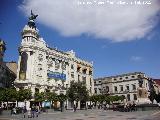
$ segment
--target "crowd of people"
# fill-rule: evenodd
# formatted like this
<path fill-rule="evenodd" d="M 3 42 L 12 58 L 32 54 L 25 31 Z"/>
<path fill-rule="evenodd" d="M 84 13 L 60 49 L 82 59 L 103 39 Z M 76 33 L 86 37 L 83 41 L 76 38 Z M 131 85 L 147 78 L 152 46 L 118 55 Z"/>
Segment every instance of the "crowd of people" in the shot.
<path fill-rule="evenodd" d="M 39 106 L 36 106 L 32 105 L 32 107 L 27 110 L 25 105 L 24 107 L 20 109 L 20 113 L 22 113 L 25 119 L 26 117 L 31 118 L 38 117 L 40 113 L 40 109 Z M 11 110 L 11 115 L 15 115 L 18 114 L 18 109 L 15 107 L 14 106 Z"/>

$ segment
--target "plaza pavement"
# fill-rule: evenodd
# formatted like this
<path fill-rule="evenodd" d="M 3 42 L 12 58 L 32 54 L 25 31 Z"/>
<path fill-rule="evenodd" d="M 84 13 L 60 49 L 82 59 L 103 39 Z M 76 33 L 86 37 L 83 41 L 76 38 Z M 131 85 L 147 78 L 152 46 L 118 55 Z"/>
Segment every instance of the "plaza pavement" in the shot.
<path fill-rule="evenodd" d="M 63 112 L 57 111 L 51 111 L 47 113 L 41 113 L 38 118 L 23 118 L 23 116 L 22 114 L 18 115 L 10 115 L 0 116 L 0 120 L 160 120 L 160 111 L 145 111 L 127 112 L 122 112 L 114 111 L 106 110 L 108 111 L 100 110 L 92 110 L 88 109 L 90 110 L 78 110 L 75 112 L 71 111 L 73 110 L 68 110 Z"/>

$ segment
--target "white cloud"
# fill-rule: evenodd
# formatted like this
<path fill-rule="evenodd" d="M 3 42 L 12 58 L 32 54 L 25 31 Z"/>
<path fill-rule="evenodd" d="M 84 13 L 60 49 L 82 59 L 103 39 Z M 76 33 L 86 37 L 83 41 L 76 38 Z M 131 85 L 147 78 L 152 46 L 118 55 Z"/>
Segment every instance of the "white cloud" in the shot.
<path fill-rule="evenodd" d="M 116 5 L 118 4 L 110 5 L 106 4 L 102 5 L 92 4 L 94 5 L 78 5 L 78 1 L 83 1 L 81 0 L 28 0 L 24 0 L 23 5 L 19 6 L 22 11 L 28 16 L 30 13 L 31 8 L 35 13 L 39 14 L 38 19 L 39 22 L 59 31 L 62 35 L 67 36 L 77 36 L 83 34 L 85 34 L 99 38 L 109 39 L 115 42 L 128 41 L 138 39 L 144 37 L 147 33 L 151 31 L 158 21 L 159 20 L 155 18 L 155 16 L 160 10 L 160 4 L 159 0 L 151 0 L 152 4 L 150 5 Z M 136 0 L 124 0 L 122 1 L 127 1 L 128 3 Z M 120 1 L 118 0 L 109 0 L 112 1 Z M 140 0 L 141 2 L 147 0 Z M 87 1 L 92 1 L 93 3 L 93 0 L 89 0 Z M 102 0 L 106 2 L 108 0 Z"/>
<path fill-rule="evenodd" d="M 132 61 L 138 62 L 142 60 L 142 57 L 138 56 L 132 56 L 131 58 L 131 62 Z"/>

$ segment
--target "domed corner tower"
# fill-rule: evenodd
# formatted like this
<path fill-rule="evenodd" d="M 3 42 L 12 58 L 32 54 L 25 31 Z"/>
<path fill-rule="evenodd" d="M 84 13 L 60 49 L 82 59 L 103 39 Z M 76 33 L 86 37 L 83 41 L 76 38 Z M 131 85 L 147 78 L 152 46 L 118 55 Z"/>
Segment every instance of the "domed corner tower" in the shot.
<path fill-rule="evenodd" d="M 22 38 L 21 44 L 19 48 L 18 47 L 19 55 L 18 65 L 17 74 L 17 78 L 15 82 L 15 86 L 20 87 L 25 87 L 25 85 L 29 84 L 31 82 L 33 67 L 33 63 L 34 55 L 33 57 L 34 51 L 34 46 L 35 48 L 38 40 L 39 42 L 39 36 L 38 29 L 37 29 L 35 24 L 35 20 L 38 15 L 34 15 L 31 10 L 31 16 L 29 18 L 28 24 L 24 27 L 21 34 Z M 25 84 L 20 84 L 23 83 Z"/>

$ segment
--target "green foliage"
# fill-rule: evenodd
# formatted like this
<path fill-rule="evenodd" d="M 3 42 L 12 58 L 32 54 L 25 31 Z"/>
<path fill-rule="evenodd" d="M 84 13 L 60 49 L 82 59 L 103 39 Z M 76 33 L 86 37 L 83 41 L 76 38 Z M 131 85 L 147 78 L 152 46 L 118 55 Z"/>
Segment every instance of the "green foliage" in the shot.
<path fill-rule="evenodd" d="M 89 93 L 84 83 L 82 82 L 76 82 L 72 81 L 70 87 L 68 89 L 66 94 L 70 101 L 87 101 L 89 98 Z"/>
<path fill-rule="evenodd" d="M 45 101 L 45 93 L 44 92 L 38 93 L 40 92 L 36 92 L 34 96 L 36 102 L 40 102 Z"/>
<path fill-rule="evenodd" d="M 42 93 L 36 92 L 34 96 L 35 100 L 35 101 L 40 102 L 47 100 L 48 101 L 52 101 L 56 100 L 56 93 L 52 92 L 40 92 Z"/>
<path fill-rule="evenodd" d="M 62 102 L 64 102 L 67 98 L 67 96 L 63 94 L 59 94 L 61 95 L 57 95 L 57 101 Z"/>
<path fill-rule="evenodd" d="M 160 93 L 158 94 L 156 94 L 156 98 L 154 99 L 158 102 L 156 103 L 160 103 Z"/>
<path fill-rule="evenodd" d="M 17 91 L 17 101 L 19 101 L 30 100 L 32 98 L 32 94 L 30 89 L 19 89 L 21 90 Z"/>
<path fill-rule="evenodd" d="M 54 101 L 56 98 L 56 93 L 52 92 L 46 92 L 45 95 L 45 99 L 49 101 Z"/>
<path fill-rule="evenodd" d="M 105 101 L 107 103 L 108 103 L 121 100 L 122 101 L 123 101 L 125 97 L 123 96 L 119 96 L 115 95 L 117 96 L 113 96 L 99 95 L 92 95 L 94 96 L 90 96 L 90 101 L 94 102 L 98 102 L 103 103 Z"/>
<path fill-rule="evenodd" d="M 155 90 L 154 89 L 150 91 L 150 95 L 149 98 L 152 103 L 153 103 L 154 99 L 156 99 L 156 95 L 157 97 Z"/>
<path fill-rule="evenodd" d="M 4 88 L 0 88 L 0 102 L 4 101 L 5 92 Z"/>
<path fill-rule="evenodd" d="M 2 101 L 8 102 L 9 101 L 16 101 L 17 96 L 17 92 L 15 88 L 5 88 L 3 89 L 1 95 L 2 93 L 2 98 L 1 96 Z"/>

